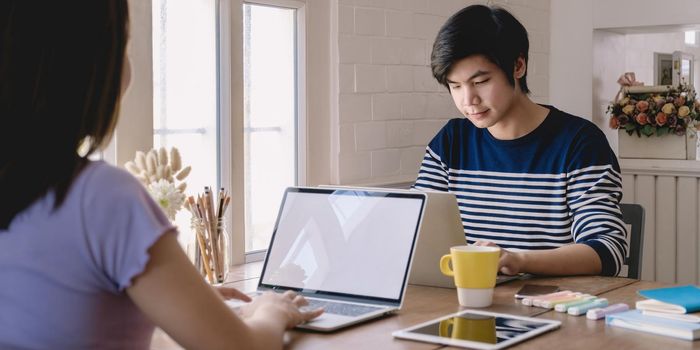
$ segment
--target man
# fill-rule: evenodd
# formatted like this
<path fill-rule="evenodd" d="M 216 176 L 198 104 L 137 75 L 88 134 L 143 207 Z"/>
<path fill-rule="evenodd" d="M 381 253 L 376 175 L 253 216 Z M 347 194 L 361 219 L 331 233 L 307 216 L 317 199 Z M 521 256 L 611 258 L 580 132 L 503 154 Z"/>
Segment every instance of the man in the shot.
<path fill-rule="evenodd" d="M 450 120 L 429 143 L 414 187 L 454 192 L 458 200 L 467 242 L 483 245 L 497 245 L 503 248 L 500 263 L 500 272 L 508 274 L 524 272 L 549 275 L 618 274 L 627 252 L 626 232 L 619 207 L 622 194 L 619 165 L 602 132 L 592 123 L 549 106 L 538 105 L 528 98 L 529 91 L 526 81 L 529 43 L 526 30 L 511 14 L 500 8 L 475 5 L 463 9 L 451 17 L 439 31 L 433 47 L 431 65 L 434 77 L 449 90 L 455 104 L 465 117 Z"/>

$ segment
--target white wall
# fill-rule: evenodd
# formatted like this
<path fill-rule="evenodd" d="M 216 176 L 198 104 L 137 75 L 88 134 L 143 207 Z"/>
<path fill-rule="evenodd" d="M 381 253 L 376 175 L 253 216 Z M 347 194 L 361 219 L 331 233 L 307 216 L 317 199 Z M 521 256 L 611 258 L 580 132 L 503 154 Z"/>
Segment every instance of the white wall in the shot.
<path fill-rule="evenodd" d="M 306 179 L 308 185 L 328 184 L 331 176 L 330 146 L 331 138 L 330 128 L 331 102 L 331 35 L 330 30 L 332 17 L 327 15 L 331 10 L 331 2 L 327 0 L 306 0 L 306 20 L 307 24 L 306 33 L 306 57 L 307 67 L 306 74 L 307 96 L 307 124 L 306 128 L 307 136 Z"/>
<path fill-rule="evenodd" d="M 121 100 L 119 115 L 119 122 L 116 127 L 115 134 L 110 147 L 111 151 L 116 151 L 116 156 L 110 154 L 107 158 L 111 161 L 115 161 L 116 165 L 122 166 L 134 157 L 136 151 L 152 149 L 153 143 L 153 84 L 152 61 L 152 0 L 131 0 L 128 2 L 129 8 L 129 30 L 131 34 L 128 43 L 127 52 L 131 65 L 131 81 L 129 87 Z"/>
<path fill-rule="evenodd" d="M 451 14 L 464 7 L 482 1 L 448 0 L 338 0 L 337 43 L 334 60 L 337 67 L 337 100 L 332 102 L 338 107 L 331 120 L 331 146 L 332 182 L 342 184 L 381 184 L 411 181 L 415 179 L 426 145 L 448 119 L 461 116 L 445 89 L 437 84 L 431 74 L 429 60 L 433 41 L 440 27 Z M 530 35 L 530 58 L 528 82 L 534 100 L 545 103 L 549 102 L 549 53 L 550 27 L 549 0 L 527 1 L 494 1 L 510 11 L 523 22 Z"/>
<path fill-rule="evenodd" d="M 687 24 L 696 24 L 700 23 L 700 1 L 694 0 L 669 0 L 665 1 L 651 0 L 591 0 L 594 12 L 592 26 L 597 29 L 646 26 L 682 25 Z M 570 2 L 565 0 L 556 0 L 554 1 Z"/>
<path fill-rule="evenodd" d="M 597 30 L 593 32 L 593 70 L 592 89 L 593 109 L 592 119 L 606 135 L 613 150 L 617 150 L 617 131 L 609 128 L 605 114 L 607 106 L 619 90 L 619 86 L 616 81 L 620 74 L 627 71 L 625 63 L 626 59 L 625 46 L 625 35 L 607 31 Z"/>
<path fill-rule="evenodd" d="M 550 86 L 550 103 L 560 109 L 587 119 L 591 119 L 592 82 L 591 77 L 593 68 L 591 63 L 593 47 L 593 36 L 591 26 L 592 22 L 593 10 L 589 1 L 551 0 L 551 15 Z"/>
<path fill-rule="evenodd" d="M 637 28 L 655 26 L 679 26 L 700 24 L 700 0 L 677 0 L 661 2 L 652 0 L 597 0 L 587 1 L 551 0 L 552 28 L 557 28 L 551 32 L 550 86 L 551 92 L 550 102 L 565 110 L 593 120 L 608 134 L 611 145 L 615 146 L 617 139 L 609 132 L 606 121 L 601 117 L 601 102 L 605 97 L 609 100 L 615 96 L 607 85 L 611 80 L 614 87 L 617 79 L 626 69 L 626 64 L 622 65 L 623 59 L 619 56 L 624 50 L 619 45 L 627 45 L 624 38 L 621 42 L 617 41 L 615 31 L 619 28 Z M 607 30 L 607 34 L 596 34 L 596 40 L 602 40 L 593 48 L 594 29 Z M 594 54 L 596 60 L 601 60 L 600 67 L 594 69 Z M 599 95 L 594 97 L 594 89 Z"/>

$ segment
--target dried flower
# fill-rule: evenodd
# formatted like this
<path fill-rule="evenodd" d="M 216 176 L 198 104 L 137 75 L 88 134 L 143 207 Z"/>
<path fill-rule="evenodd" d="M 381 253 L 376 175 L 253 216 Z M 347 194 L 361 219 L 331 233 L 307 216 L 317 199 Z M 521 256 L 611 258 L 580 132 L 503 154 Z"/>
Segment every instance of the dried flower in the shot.
<path fill-rule="evenodd" d="M 685 97 L 681 96 L 674 98 L 674 103 L 676 107 L 679 107 L 685 105 L 686 102 Z"/>
<path fill-rule="evenodd" d="M 636 107 L 639 112 L 645 112 L 647 111 L 649 107 L 649 103 L 645 100 L 643 100 L 637 102 Z"/>
<path fill-rule="evenodd" d="M 612 129 L 616 129 L 619 128 L 620 124 L 619 120 L 617 117 L 613 116 L 610 119 L 609 124 Z"/>
<path fill-rule="evenodd" d="M 639 113 L 636 117 L 636 121 L 641 125 L 645 125 L 649 123 L 648 117 L 646 113 Z"/>
<path fill-rule="evenodd" d="M 625 126 L 629 121 L 629 117 L 623 114 L 618 116 L 619 124 L 619 126 Z"/>
<path fill-rule="evenodd" d="M 677 124 L 677 117 L 673 115 L 672 115 L 668 117 L 668 125 L 671 127 L 675 127 Z"/>
<path fill-rule="evenodd" d="M 639 136 L 643 135 L 650 136 L 655 135 L 676 134 L 681 135 L 687 132 L 692 132 L 696 130 L 696 124 L 700 124 L 700 102 L 695 98 L 696 94 L 692 86 L 686 85 L 680 85 L 676 87 L 665 87 L 657 92 L 628 92 L 617 101 L 612 103 L 608 107 L 607 112 L 610 116 L 609 127 L 616 129 L 623 129 L 630 135 L 635 133 Z"/>
<path fill-rule="evenodd" d="M 665 103 L 665 99 L 661 97 L 658 96 L 653 99 L 653 100 L 656 106 L 656 108 L 661 108 Z"/>
<path fill-rule="evenodd" d="M 660 126 L 662 126 L 666 124 L 668 118 L 666 114 L 662 112 L 658 112 L 655 119 L 656 119 L 656 123 Z"/>
<path fill-rule="evenodd" d="M 622 108 L 622 112 L 627 115 L 630 116 L 631 116 L 634 111 L 635 107 L 634 105 L 630 104 L 628 104 Z"/>
<path fill-rule="evenodd" d="M 662 112 L 663 112 L 666 114 L 670 114 L 674 112 L 675 108 L 673 104 L 671 103 L 666 103 L 662 108 Z"/>
<path fill-rule="evenodd" d="M 191 170 L 190 165 L 182 169 L 181 158 L 179 152 L 175 147 L 171 148 L 169 157 L 165 148 L 161 147 L 159 150 L 153 149 L 145 153 L 140 151 L 136 152 L 135 159 L 126 163 L 125 168 L 141 182 L 146 187 L 153 198 L 162 208 L 168 216 L 170 220 L 174 220 L 176 214 L 181 208 L 186 196 L 184 192 L 187 186 L 185 179 L 189 174 Z"/>

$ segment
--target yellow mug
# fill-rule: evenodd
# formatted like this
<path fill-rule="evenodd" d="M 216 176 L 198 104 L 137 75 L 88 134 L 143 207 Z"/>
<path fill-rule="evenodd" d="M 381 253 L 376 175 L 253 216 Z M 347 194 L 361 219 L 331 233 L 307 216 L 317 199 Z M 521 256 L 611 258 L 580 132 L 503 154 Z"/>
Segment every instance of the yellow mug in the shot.
<path fill-rule="evenodd" d="M 456 246 L 450 248 L 450 254 L 443 256 L 440 261 L 440 269 L 442 273 L 448 276 L 453 276 L 458 293 L 458 297 L 460 305 L 470 307 L 482 307 L 489 306 L 492 301 L 493 288 L 495 287 L 496 280 L 500 255 L 500 248 L 496 247 L 480 246 L 469 245 L 467 246 Z"/>
<path fill-rule="evenodd" d="M 455 317 L 440 321 L 439 328 L 439 335 L 442 337 L 449 337 L 455 339 L 475 341 L 492 344 L 496 344 L 497 340 L 495 318 L 491 316 L 473 315 L 469 315 L 466 317 Z"/>

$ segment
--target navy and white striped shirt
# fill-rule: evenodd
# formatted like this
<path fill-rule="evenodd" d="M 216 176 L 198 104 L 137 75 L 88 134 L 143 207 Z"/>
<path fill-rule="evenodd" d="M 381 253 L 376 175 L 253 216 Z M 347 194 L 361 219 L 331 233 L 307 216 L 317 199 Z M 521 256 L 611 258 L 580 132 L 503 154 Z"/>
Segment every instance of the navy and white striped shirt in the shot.
<path fill-rule="evenodd" d="M 592 247 L 601 258 L 603 275 L 618 275 L 627 252 L 626 230 L 619 207 L 622 195 L 620 169 L 616 158 L 602 132 L 589 121 L 563 112 L 546 105 L 550 112 L 542 124 L 526 136 L 512 140 L 497 140 L 485 129 L 479 129 L 465 118 L 451 119 L 429 143 L 414 187 L 454 192 L 457 198 L 467 241 L 486 240 L 512 250 L 533 250 L 550 249 L 573 243 L 581 243 Z"/>

